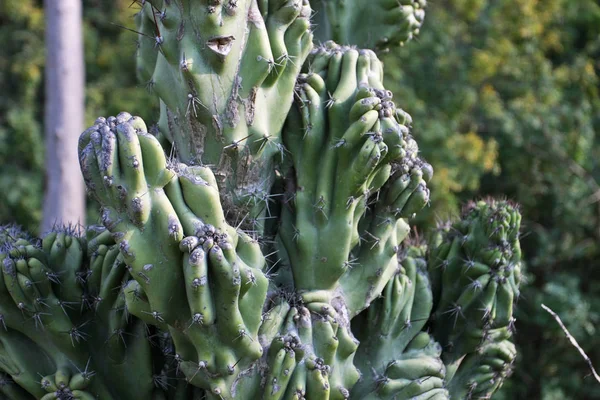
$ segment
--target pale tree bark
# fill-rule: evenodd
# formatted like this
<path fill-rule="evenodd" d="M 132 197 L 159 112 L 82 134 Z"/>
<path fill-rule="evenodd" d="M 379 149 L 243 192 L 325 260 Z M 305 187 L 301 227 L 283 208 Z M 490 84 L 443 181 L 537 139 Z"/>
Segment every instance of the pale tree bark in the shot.
<path fill-rule="evenodd" d="M 46 49 L 45 87 L 46 91 L 45 107 L 46 173 L 46 190 L 44 202 L 42 231 L 48 231 L 55 223 L 68 224 L 85 224 L 85 191 L 79 168 L 77 149 L 78 138 L 84 127 L 84 66 L 81 0 L 44 0 L 44 6 L 46 25 L 45 31 Z"/>

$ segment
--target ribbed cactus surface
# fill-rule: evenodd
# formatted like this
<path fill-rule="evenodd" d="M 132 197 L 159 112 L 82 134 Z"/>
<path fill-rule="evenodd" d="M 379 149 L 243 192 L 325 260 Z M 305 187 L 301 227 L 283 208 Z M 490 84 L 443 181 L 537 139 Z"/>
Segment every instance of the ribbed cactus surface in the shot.
<path fill-rule="evenodd" d="M 310 2 L 314 9 L 316 22 L 315 33 L 318 40 L 324 41 L 330 39 L 342 44 L 349 44 L 356 45 L 362 48 L 369 48 L 379 51 L 388 51 L 392 48 L 410 41 L 419 33 L 424 21 L 427 0 L 314 0 Z"/>
<path fill-rule="evenodd" d="M 162 134 L 171 142 L 179 160 L 188 164 L 211 164 L 225 202 L 233 213 L 234 204 L 240 206 L 247 203 L 252 193 L 268 191 L 273 179 L 273 159 L 285 151 L 281 141 L 281 129 L 291 106 L 296 78 L 312 46 L 312 33 L 309 28 L 310 6 L 307 0 L 206 0 L 200 1 L 144 1 L 136 20 L 139 31 L 138 75 L 160 99 L 161 113 L 158 125 Z"/>
<path fill-rule="evenodd" d="M 429 243 L 410 237 L 410 219 L 429 203 L 428 183 L 434 168 L 419 157 L 418 144 L 411 134 L 412 120 L 383 85 L 383 66 L 374 51 L 357 46 L 383 47 L 410 39 L 422 25 L 424 1 L 320 1 L 312 6 L 323 11 L 339 44 L 329 40 L 312 46 L 311 6 L 306 0 L 138 0 L 139 75 L 161 99 L 158 132 L 172 143 L 168 154 L 144 121 L 127 113 L 100 119 L 82 134 L 79 143 L 80 167 L 90 194 L 101 206 L 101 225 L 84 228 L 57 227 L 38 241 L 13 226 L 0 227 L 0 391 L 7 399 L 99 399 L 104 400 L 163 399 L 412 399 L 489 398 L 502 384 L 515 358 L 513 305 L 518 297 L 521 272 L 519 241 L 520 216 L 516 206 L 506 201 L 485 200 L 469 204 L 460 219 L 435 229 Z M 382 21 L 370 35 L 360 23 L 361 15 L 368 21 Z"/>

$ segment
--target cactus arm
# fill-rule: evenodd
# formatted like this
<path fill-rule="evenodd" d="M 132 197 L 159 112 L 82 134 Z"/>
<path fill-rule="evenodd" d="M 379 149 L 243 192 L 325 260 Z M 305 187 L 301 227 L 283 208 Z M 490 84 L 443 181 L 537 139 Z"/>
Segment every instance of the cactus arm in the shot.
<path fill-rule="evenodd" d="M 410 118 L 391 103 L 391 94 L 383 89 L 381 64 L 373 53 L 327 43 L 315 50 L 309 59 L 309 73 L 300 75 L 297 87 L 297 105 L 292 109 L 284 133 L 284 142 L 291 151 L 293 180 L 281 215 L 282 227 L 279 232 L 279 238 L 289 259 L 295 287 L 307 303 L 315 301 L 329 303 L 335 298 L 342 298 L 344 312 L 351 318 L 377 297 L 397 267 L 396 252 L 409 231 L 405 218 L 411 216 L 427 203 L 429 194 L 425 183 L 431 176 L 431 167 L 417 158 L 417 146 L 404 125 Z M 380 198 L 375 210 L 367 212 L 366 203 Z"/>
<path fill-rule="evenodd" d="M 408 137 L 408 130 L 396 116 L 397 112 L 389 93 L 382 88 L 382 65 L 372 52 L 344 47 L 328 43 L 314 50 L 309 60 L 309 73 L 300 75 L 297 87 L 297 104 L 290 114 L 284 133 L 284 142 L 290 151 L 294 167 L 293 192 L 288 194 L 288 206 L 283 208 L 280 238 L 289 258 L 296 288 L 300 291 L 332 291 L 344 275 L 353 275 L 346 280 L 356 283 L 360 272 L 350 271 L 352 263 L 350 252 L 359 242 L 358 224 L 365 212 L 365 204 L 371 192 L 377 192 L 389 177 L 391 163 L 407 156 L 407 151 L 414 141 Z M 402 241 L 408 230 L 401 222 L 397 229 L 385 234 L 399 233 L 393 238 L 396 242 L 389 246 L 388 252 Z M 360 307 L 352 304 L 351 316 L 355 315 L 355 309 L 366 306 L 361 299 Z M 377 260 L 372 264 L 383 264 Z"/>
<path fill-rule="evenodd" d="M 476 353 L 472 353 L 466 356 L 449 384 L 448 389 L 453 397 L 470 400 L 471 399 L 490 397 L 500 388 L 507 376 L 510 375 L 516 356 L 516 350 L 514 344 L 509 340 L 504 340 L 486 343 L 478 349 Z"/>
<path fill-rule="evenodd" d="M 235 397 L 235 393 L 230 392 L 233 382 L 250 367 L 253 362 L 262 356 L 263 349 L 258 340 L 258 334 L 268 282 L 261 270 L 264 264 L 264 258 L 259 258 L 257 264 L 248 264 L 236 253 L 236 246 L 242 249 L 250 245 L 236 236 L 232 237 L 225 233 L 232 227 L 221 225 L 222 230 L 203 221 L 204 227 L 191 236 L 187 236 L 181 243 L 181 249 L 184 253 L 184 262 L 183 266 L 186 291 L 191 312 L 188 325 L 184 333 L 194 345 L 197 355 L 193 357 L 194 362 L 186 361 L 181 362 L 181 369 L 192 383 L 210 390 L 215 395 Z M 187 204 L 198 195 L 194 190 L 182 193 Z M 214 355 L 212 349 L 218 349 Z M 190 360 L 182 354 L 184 360 Z"/>
<path fill-rule="evenodd" d="M 427 322 L 432 306 L 432 299 L 424 256 L 425 247 L 409 247 L 399 270 L 387 283 L 382 293 L 382 297 L 373 302 L 365 311 L 353 320 L 359 340 L 361 341 L 356 358 L 358 367 L 363 373 L 362 378 L 353 389 L 352 394 L 353 398 L 368 398 L 375 399 L 427 397 L 448 399 L 448 395 L 445 389 L 445 367 L 441 359 L 441 347 L 426 333 L 421 331 Z"/>
<path fill-rule="evenodd" d="M 518 299 L 521 276 L 519 236 L 520 215 L 515 205 L 506 201 L 487 200 L 469 204 L 460 220 L 447 229 L 439 246 L 430 253 L 430 273 L 436 277 L 436 303 L 432 318 L 432 333 L 444 348 L 443 358 L 448 368 L 448 380 L 456 393 L 487 393 L 491 395 L 501 384 L 514 358 L 514 349 L 510 339 L 514 327 L 513 304 Z M 476 390 L 467 388 L 479 379 L 480 373 L 467 372 L 477 370 L 478 365 L 494 371 L 494 384 Z M 454 382 L 455 373 L 461 378 Z"/>
<path fill-rule="evenodd" d="M 164 186 L 175 174 L 167 169 L 164 153 L 156 140 L 145 132 L 145 123 L 124 113 L 115 118 L 99 119 L 95 126 L 83 134 L 80 143 L 80 158 L 84 175 L 93 194 L 104 205 L 103 222 L 113 236 L 120 254 L 115 258 L 113 251 L 102 248 L 102 252 L 111 252 L 110 257 L 103 260 L 92 260 L 93 269 L 90 276 L 96 290 L 93 297 L 104 300 L 99 307 L 103 315 L 107 315 L 106 343 L 109 359 L 119 365 L 137 354 L 142 366 L 132 380 L 138 380 L 144 390 L 150 389 L 152 381 L 148 349 L 144 345 L 127 347 L 125 339 L 129 329 L 136 331 L 136 335 L 143 334 L 143 321 L 166 328 L 162 323 L 181 327 L 184 323 L 180 318 L 187 308 L 187 301 L 181 288 L 183 282 L 181 269 L 177 268 L 181 259 L 178 243 L 183 234 L 178 218 L 163 190 Z M 139 321 L 131 327 L 126 326 L 121 313 L 114 313 L 113 308 L 117 310 L 130 308 L 129 312 L 138 312 Z M 149 241 L 155 244 L 154 251 L 148 253 L 146 245 Z M 132 278 L 139 286 L 139 291 L 132 290 Z M 124 289 L 125 293 L 114 291 L 115 287 Z M 174 279 L 164 279 L 166 273 Z"/>
<path fill-rule="evenodd" d="M 398 268 L 397 254 L 401 244 L 410 232 L 407 219 L 427 204 L 429 200 L 429 192 L 425 184 L 431 179 L 432 171 L 431 166 L 416 157 L 416 146 L 412 145 L 414 141 L 409 135 L 402 140 L 409 144 L 405 147 L 411 151 L 397 164 L 392 165 L 392 172 L 387 182 L 379 192 L 379 200 L 376 204 L 373 211 L 367 213 L 359 228 L 362 233 L 361 237 L 364 241 L 353 253 L 354 263 L 361 268 L 352 268 L 345 274 L 340 282 L 344 292 L 352 292 L 353 296 L 348 298 L 349 313 L 352 317 L 368 306 L 381 292 L 388 281 Z"/>
<path fill-rule="evenodd" d="M 211 170 L 204 167 L 175 166 L 172 172 L 166 169 L 164 153 L 155 140 L 145 136 L 143 121 L 121 113 L 112 128 L 94 127 L 82 136 L 82 163 L 85 176 L 108 211 L 103 220 L 115 239 L 120 253 L 111 268 L 95 263 L 101 274 L 92 272 L 92 278 L 100 275 L 102 280 L 123 287 L 123 294 L 116 299 L 141 321 L 167 331 L 173 339 L 178 359 L 178 369 L 186 375 L 189 382 L 225 398 L 236 397 L 230 390 L 238 374 L 244 373 L 264 353 L 257 338 L 268 282 L 262 271 L 265 263 L 257 243 L 253 243 L 226 223 L 221 205 L 217 182 Z M 147 252 L 144 243 L 149 240 L 176 241 L 176 250 L 167 254 Z M 140 204 L 138 192 L 144 185 L 149 187 L 148 199 Z M 123 356 L 119 336 L 112 336 L 109 344 L 114 342 L 116 354 Z M 167 219 L 169 225 L 162 236 L 152 238 Z M 113 318 L 108 320 L 114 331 L 120 331 L 119 320 Z M 116 163 L 106 166 L 106 159 L 119 159 L 120 172 L 115 170 Z M 97 165 L 112 179 L 99 179 Z M 170 268 L 160 277 L 153 272 L 162 268 Z M 110 262 L 109 251 L 105 250 L 104 263 Z M 171 309 L 163 312 L 156 306 L 167 305 Z M 189 234 L 182 241 L 172 236 L 185 234 Z M 94 182 L 102 182 L 104 187 L 93 187 Z M 121 188 L 113 191 L 114 183 Z M 93 149 L 94 157 L 86 153 Z M 185 305 L 176 308 L 179 301 Z"/>
<path fill-rule="evenodd" d="M 315 11 L 316 23 L 315 36 L 323 42 L 330 39 L 344 45 L 355 45 L 362 48 L 369 48 L 379 51 L 387 51 L 391 47 L 403 44 L 411 40 L 418 34 L 424 19 L 424 9 L 427 4 L 426 0 L 379 0 L 366 2 L 359 0 L 315 0 L 311 3 Z"/>
<path fill-rule="evenodd" d="M 103 206 L 102 222 L 113 235 L 118 245 L 133 278 L 137 280 L 148 296 L 153 315 L 158 321 L 163 320 L 175 325 L 181 309 L 185 310 L 187 306 L 182 285 L 181 270 L 175 266 L 180 265 L 181 255 L 177 246 L 183 235 L 181 224 L 163 189 L 174 173 L 166 168 L 166 159 L 156 139 L 146 133 L 145 124 L 138 118 L 132 118 L 129 114 L 123 113 L 116 118 L 100 119 L 80 137 L 80 162 L 88 187 Z M 173 275 L 173 279 L 161 279 L 166 274 Z M 148 243 L 153 243 L 152 251 L 148 251 Z"/>

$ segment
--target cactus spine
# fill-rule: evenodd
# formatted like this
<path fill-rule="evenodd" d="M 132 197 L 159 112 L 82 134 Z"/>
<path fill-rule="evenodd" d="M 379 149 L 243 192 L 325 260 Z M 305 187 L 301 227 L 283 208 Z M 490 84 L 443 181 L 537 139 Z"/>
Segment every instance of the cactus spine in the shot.
<path fill-rule="evenodd" d="M 520 280 L 519 212 L 510 202 L 488 200 L 470 204 L 461 219 L 434 232 L 429 245 L 409 239 L 409 220 L 428 203 L 432 166 L 419 158 L 418 145 L 410 133 L 411 117 L 394 103 L 392 94 L 383 86 L 383 67 L 374 51 L 355 46 L 383 47 L 410 39 L 422 25 L 424 0 L 371 2 L 286 0 L 141 0 L 136 20 L 139 31 L 138 74 L 160 98 L 161 112 L 157 131 L 173 145 L 174 156 L 170 158 L 144 121 L 127 113 L 100 119 L 80 136 L 79 147 L 80 165 L 89 193 L 102 206 L 101 226 L 90 226 L 83 235 L 78 229 L 57 227 L 39 242 L 12 226 L 0 228 L 0 392 L 10 399 L 386 399 L 489 398 L 503 382 L 514 359 L 512 306 L 518 297 Z M 327 41 L 312 47 L 311 5 L 322 11 L 323 30 L 342 43 Z M 358 20 L 382 21 L 375 35 L 365 34 Z"/>

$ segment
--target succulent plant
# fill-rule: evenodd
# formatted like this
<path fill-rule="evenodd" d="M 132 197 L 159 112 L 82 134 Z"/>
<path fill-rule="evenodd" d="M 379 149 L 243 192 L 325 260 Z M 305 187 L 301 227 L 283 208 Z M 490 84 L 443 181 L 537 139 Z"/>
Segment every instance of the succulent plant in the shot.
<path fill-rule="evenodd" d="M 82 228 L 58 227 L 38 241 L 13 226 L 0 227 L 0 392 L 10 399 L 395 399 L 489 398 L 505 380 L 516 354 L 511 341 L 514 325 L 513 304 L 518 297 L 521 272 L 518 207 L 507 201 L 486 200 L 469 204 L 460 220 L 436 228 L 428 243 L 410 237 L 410 219 L 428 204 L 432 167 L 419 157 L 418 145 L 410 133 L 411 117 L 393 103 L 393 96 L 383 85 L 383 65 L 372 50 L 357 48 L 352 41 L 362 33 L 351 29 L 361 11 L 383 20 L 379 35 L 394 41 L 406 41 L 422 20 L 421 2 L 376 2 L 327 15 L 333 26 L 344 27 L 343 45 L 328 41 L 313 47 L 309 20 L 311 10 L 307 0 L 257 0 L 145 1 L 139 1 L 139 75 L 155 90 L 162 104 L 158 133 L 172 143 L 174 153 L 169 156 L 144 121 L 125 112 L 114 117 L 100 118 L 80 136 L 80 165 L 89 193 L 101 205 L 101 225 Z M 399 28 L 391 32 L 392 21 L 399 21 Z"/>
<path fill-rule="evenodd" d="M 369 48 L 379 51 L 389 51 L 389 49 L 412 40 L 419 32 L 424 21 L 425 11 L 427 0 L 380 0 L 372 1 L 350 0 L 314 0 L 310 3 L 315 11 L 316 24 L 315 35 L 320 41 L 333 40 L 338 43 L 355 45 L 361 48 Z"/>

